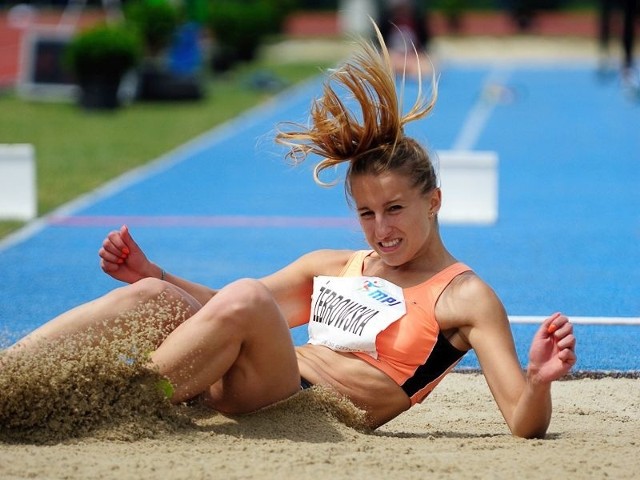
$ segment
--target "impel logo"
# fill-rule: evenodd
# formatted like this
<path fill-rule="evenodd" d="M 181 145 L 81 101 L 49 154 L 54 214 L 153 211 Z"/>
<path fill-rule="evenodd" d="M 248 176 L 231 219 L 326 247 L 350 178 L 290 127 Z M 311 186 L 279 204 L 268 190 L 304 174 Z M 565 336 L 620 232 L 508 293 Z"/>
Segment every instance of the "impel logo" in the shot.
<path fill-rule="evenodd" d="M 394 306 L 403 303 L 387 293 L 383 289 L 383 282 L 378 279 L 373 279 L 365 278 L 362 287 L 357 290 L 366 292 L 367 296 L 381 303 L 390 306 Z"/>

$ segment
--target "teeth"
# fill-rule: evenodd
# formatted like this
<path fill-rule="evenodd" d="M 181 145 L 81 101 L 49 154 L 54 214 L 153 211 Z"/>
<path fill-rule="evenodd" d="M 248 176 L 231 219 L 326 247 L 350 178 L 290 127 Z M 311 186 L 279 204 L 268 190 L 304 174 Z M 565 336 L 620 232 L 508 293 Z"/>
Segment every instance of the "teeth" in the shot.
<path fill-rule="evenodd" d="M 388 242 L 380 242 L 381 246 L 385 248 L 388 248 L 396 246 L 401 241 L 398 239 L 393 240 Z"/>

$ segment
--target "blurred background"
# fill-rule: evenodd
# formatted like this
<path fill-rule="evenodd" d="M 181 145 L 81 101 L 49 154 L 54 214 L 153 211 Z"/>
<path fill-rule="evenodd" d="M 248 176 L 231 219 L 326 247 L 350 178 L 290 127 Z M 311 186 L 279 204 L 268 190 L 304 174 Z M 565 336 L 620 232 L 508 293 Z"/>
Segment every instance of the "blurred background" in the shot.
<path fill-rule="evenodd" d="M 449 57 L 498 58 L 505 55 L 579 56 L 593 60 L 595 73 L 604 81 L 624 82 L 632 96 L 638 98 L 638 78 L 633 63 L 634 34 L 638 27 L 637 0 L 40 0 L 28 1 L 0 0 L 0 145 L 29 144 L 33 149 L 20 168 L 26 187 L 15 182 L 0 170 L 0 237 L 122 173 L 155 158 L 292 85 L 315 75 L 348 55 L 353 35 L 372 35 L 369 17 L 376 19 L 391 46 L 396 31 L 436 62 Z M 4 205 L 17 202 L 23 204 L 13 209 Z"/>
<path fill-rule="evenodd" d="M 198 95 L 197 86 L 187 84 L 185 77 L 204 65 L 218 72 L 230 68 L 235 62 L 253 60 L 261 44 L 284 37 L 332 37 L 370 32 L 367 15 L 382 24 L 392 8 L 405 3 L 415 8 L 414 19 L 428 41 L 441 36 L 499 36 L 524 34 L 562 37 L 573 36 L 586 37 L 598 41 L 603 29 L 602 11 L 613 17 L 629 1 L 635 6 L 637 0 L 326 0 L 45 0 L 23 2 L 0 0 L 0 46 L 1 50 L 0 85 L 5 87 L 15 84 L 31 59 L 24 56 L 40 55 L 31 75 L 38 82 L 60 82 L 83 76 L 81 52 L 70 55 L 54 69 L 50 62 L 55 55 L 62 57 L 62 46 L 80 33 L 106 21 L 113 27 L 119 27 L 119 48 L 124 49 L 123 30 L 134 34 L 128 46 L 132 58 L 126 61 L 121 57 L 122 68 L 143 64 L 144 75 L 155 77 L 141 88 L 141 96 L 172 95 L 152 83 L 157 82 L 179 83 L 178 73 L 183 77 L 182 91 L 175 85 L 173 95 L 181 96 Z M 612 18 L 606 36 L 616 35 L 622 27 L 621 19 Z M 99 41 L 107 42 L 103 31 L 103 37 L 89 39 L 95 51 Z M 163 73 L 174 73 L 173 79 L 162 78 Z M 39 39 L 27 38 L 28 45 L 24 47 L 25 38 L 39 35 Z M 161 62 L 165 64 L 164 72 L 158 67 Z"/>
<path fill-rule="evenodd" d="M 372 35 L 369 16 L 378 22 L 390 47 L 394 44 L 393 32 L 402 34 L 401 42 L 414 43 L 421 52 L 429 53 L 434 64 L 449 57 L 484 58 L 535 52 L 542 57 L 561 54 L 593 59 L 595 73 L 604 81 L 621 82 L 632 98 L 640 98 L 638 77 L 633 60 L 638 24 L 637 0 L 38 0 L 30 1 L 0 0 L 0 145 L 27 144 L 33 147 L 22 174 L 29 187 L 18 186 L 0 168 L 0 191 L 19 190 L 17 199 L 0 197 L 0 237 L 126 171 L 147 162 L 288 87 L 314 75 L 348 55 L 353 35 Z M 16 202 L 34 203 L 13 213 L 2 204 Z M 170 118 L 171 128 L 162 125 Z M 69 126 L 77 133 L 69 136 Z"/>

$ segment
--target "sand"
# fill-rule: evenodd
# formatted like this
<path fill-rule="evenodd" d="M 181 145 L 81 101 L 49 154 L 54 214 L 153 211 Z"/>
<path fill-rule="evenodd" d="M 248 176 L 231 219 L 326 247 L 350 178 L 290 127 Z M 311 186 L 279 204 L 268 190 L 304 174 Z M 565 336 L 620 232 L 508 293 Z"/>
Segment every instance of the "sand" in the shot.
<path fill-rule="evenodd" d="M 555 410 L 548 437 L 544 440 L 522 440 L 509 434 L 480 374 L 453 373 L 443 382 L 427 401 L 373 432 L 360 431 L 342 423 L 318 401 L 319 392 L 305 391 L 274 409 L 244 417 L 232 418 L 193 407 L 183 407 L 181 414 L 189 418 L 189 425 L 153 429 L 118 428 L 118 423 L 81 438 L 69 439 L 46 445 L 27 443 L 0 443 L 0 478 L 131 479 L 162 478 L 180 479 L 219 478 L 229 479 L 260 478 L 270 479 L 331 478 L 467 478 L 601 478 L 636 479 L 640 468 L 640 380 L 628 378 L 585 379 L 557 382 L 554 387 Z M 148 419 L 139 420 L 143 426 Z"/>

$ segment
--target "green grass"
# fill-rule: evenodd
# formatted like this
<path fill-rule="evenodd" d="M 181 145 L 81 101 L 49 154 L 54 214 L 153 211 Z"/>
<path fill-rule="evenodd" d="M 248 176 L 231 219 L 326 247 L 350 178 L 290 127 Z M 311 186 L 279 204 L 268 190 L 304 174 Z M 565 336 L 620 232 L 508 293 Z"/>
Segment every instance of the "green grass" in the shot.
<path fill-rule="evenodd" d="M 323 65 L 298 63 L 269 65 L 262 62 L 249 66 L 244 66 L 208 82 L 206 99 L 198 102 L 149 103 L 137 102 L 113 112 L 88 112 L 71 103 L 28 102 L 11 94 L 0 96 L 0 143 L 29 143 L 35 145 L 37 172 L 38 214 L 42 215 L 121 174 L 158 157 L 219 124 L 268 99 L 271 95 L 248 87 L 246 80 L 253 71 L 266 69 L 292 85 L 318 73 Z M 20 227 L 22 222 L 0 221 L 0 238 Z"/>

